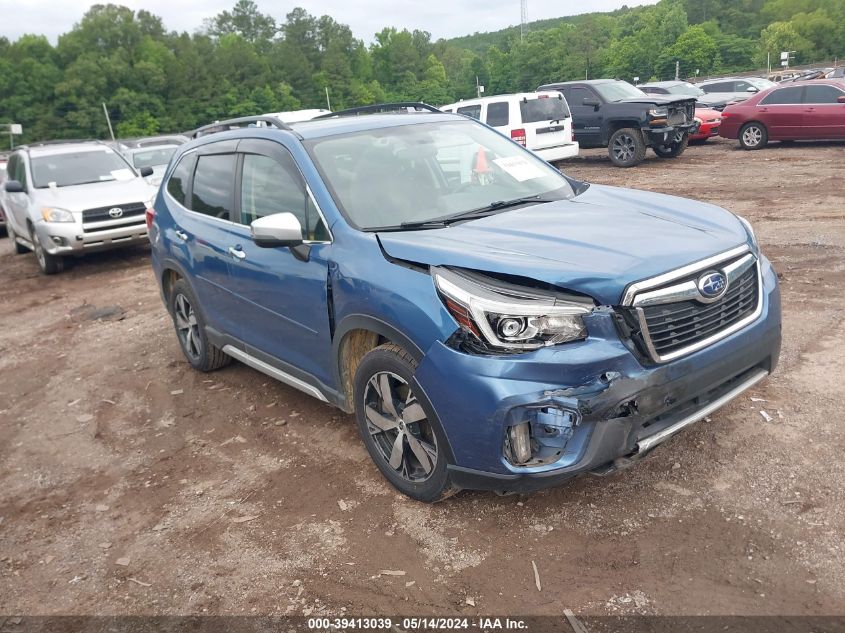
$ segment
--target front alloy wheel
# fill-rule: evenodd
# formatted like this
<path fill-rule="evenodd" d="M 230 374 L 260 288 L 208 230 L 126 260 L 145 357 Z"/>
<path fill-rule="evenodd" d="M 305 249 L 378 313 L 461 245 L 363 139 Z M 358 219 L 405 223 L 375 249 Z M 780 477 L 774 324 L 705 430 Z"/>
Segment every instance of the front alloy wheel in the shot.
<path fill-rule="evenodd" d="M 446 498 L 457 491 L 450 482 L 445 453 L 446 440 L 436 416 L 414 391 L 413 382 L 417 364 L 413 357 L 397 345 L 388 343 L 373 349 L 364 356 L 355 373 L 353 389 L 355 415 L 361 437 L 372 459 L 385 478 L 402 493 L 420 501 L 433 502 Z"/>
<path fill-rule="evenodd" d="M 405 380 L 394 373 L 386 371 L 373 375 L 368 382 L 364 395 L 366 420 L 369 433 L 388 465 L 408 482 L 421 482 L 430 477 L 437 462 L 437 442 L 423 409 Z"/>

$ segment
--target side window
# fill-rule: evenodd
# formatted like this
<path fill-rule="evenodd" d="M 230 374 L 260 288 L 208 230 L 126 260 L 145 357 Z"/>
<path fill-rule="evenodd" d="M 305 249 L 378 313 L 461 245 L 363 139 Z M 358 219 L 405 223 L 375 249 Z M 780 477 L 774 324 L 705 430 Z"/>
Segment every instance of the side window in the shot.
<path fill-rule="evenodd" d="M 198 158 L 193 183 L 191 201 L 191 209 L 196 212 L 222 219 L 229 220 L 233 218 L 234 204 L 234 182 L 237 160 L 237 154 L 202 155 Z"/>
<path fill-rule="evenodd" d="M 16 153 L 16 162 L 14 172 L 8 172 L 14 174 L 12 177 L 20 182 L 26 192 L 28 189 L 28 185 L 25 161 L 22 155 Z"/>
<path fill-rule="evenodd" d="M 753 87 L 749 82 L 745 81 L 735 81 L 734 84 L 734 91 L 739 92 L 744 92 Z"/>
<path fill-rule="evenodd" d="M 836 104 L 839 97 L 845 96 L 844 92 L 832 86 L 826 85 L 809 85 L 804 88 L 806 89 L 804 102 L 810 104 Z"/>
<path fill-rule="evenodd" d="M 700 87 L 706 93 L 733 92 L 733 82 L 719 82 L 710 84 L 706 85 Z"/>
<path fill-rule="evenodd" d="M 775 90 L 762 99 L 758 105 L 783 104 L 798 104 L 802 103 L 802 95 L 803 87 L 799 86 L 792 86 Z"/>
<path fill-rule="evenodd" d="M 259 218 L 277 213 L 290 212 L 296 216 L 302 227 L 304 240 L 328 240 L 328 233 L 308 194 L 301 175 L 292 157 L 286 154 L 281 162 L 271 157 L 255 154 L 245 154 L 244 159 L 241 186 L 240 223 L 247 225 Z"/>
<path fill-rule="evenodd" d="M 6 168 L 7 180 L 16 180 L 16 171 L 17 163 L 19 159 L 17 154 L 12 154 L 7 163 Z"/>
<path fill-rule="evenodd" d="M 571 99 L 567 95 L 567 100 L 570 106 L 583 106 L 583 101 L 586 99 L 596 99 L 595 95 L 588 89 L 581 87 L 573 87 L 571 90 Z"/>
<path fill-rule="evenodd" d="M 493 127 L 499 127 L 508 125 L 509 121 L 509 102 L 494 102 L 488 104 L 487 110 L 486 121 L 487 124 Z"/>
<path fill-rule="evenodd" d="M 468 116 L 480 120 L 481 106 L 480 104 L 475 105 L 460 107 L 457 108 L 457 113 Z"/>
<path fill-rule="evenodd" d="M 182 157 L 172 173 L 166 187 L 169 194 L 178 202 L 183 206 L 188 207 L 187 194 L 188 184 L 191 177 L 196 158 L 195 154 L 191 154 Z"/>

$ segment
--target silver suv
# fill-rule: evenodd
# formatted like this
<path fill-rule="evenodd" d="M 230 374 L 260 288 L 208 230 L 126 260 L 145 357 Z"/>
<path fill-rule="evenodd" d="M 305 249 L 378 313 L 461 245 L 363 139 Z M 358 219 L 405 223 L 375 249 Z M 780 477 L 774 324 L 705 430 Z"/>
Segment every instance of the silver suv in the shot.
<path fill-rule="evenodd" d="M 8 235 L 17 253 L 34 250 L 43 273 L 52 274 L 62 271 L 68 256 L 148 241 L 145 213 L 157 191 L 143 180 L 153 172 L 148 168 L 137 171 L 116 151 L 104 143 L 92 141 L 45 143 L 19 147 L 10 157 L 7 167 L 7 177 L 0 192 L 0 205 L 5 211 Z"/>

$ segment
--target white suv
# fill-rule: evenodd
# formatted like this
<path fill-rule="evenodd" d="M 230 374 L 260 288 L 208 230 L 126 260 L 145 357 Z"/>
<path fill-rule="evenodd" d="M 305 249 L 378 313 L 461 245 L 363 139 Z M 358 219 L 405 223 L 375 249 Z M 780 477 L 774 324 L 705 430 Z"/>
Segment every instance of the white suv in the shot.
<path fill-rule="evenodd" d="M 554 91 L 502 95 L 465 100 L 438 108 L 442 111 L 466 115 L 479 120 L 494 128 L 529 149 L 548 162 L 556 161 L 577 156 L 580 146 L 574 139 L 571 114 L 567 103 L 562 93 Z"/>
<path fill-rule="evenodd" d="M 7 177 L 0 192 L 0 205 L 5 211 L 8 235 L 17 254 L 33 250 L 43 272 L 51 275 L 64 269 L 66 256 L 148 241 L 145 213 L 157 191 L 142 178 L 153 174 L 150 168 L 141 169 L 140 174 L 115 150 L 102 142 L 51 142 L 20 147 L 11 155 L 7 168 Z"/>

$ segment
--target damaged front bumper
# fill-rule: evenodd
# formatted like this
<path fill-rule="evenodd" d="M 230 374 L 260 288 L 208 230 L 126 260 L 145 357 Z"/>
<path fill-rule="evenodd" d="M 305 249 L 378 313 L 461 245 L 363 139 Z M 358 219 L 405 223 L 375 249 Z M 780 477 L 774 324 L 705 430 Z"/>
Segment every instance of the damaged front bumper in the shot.
<path fill-rule="evenodd" d="M 780 297 L 775 274 L 766 261 L 763 272 L 762 313 L 753 323 L 708 347 L 666 364 L 649 364 L 622 342 L 614 321 L 614 309 L 602 307 L 585 319 L 590 336 L 584 341 L 512 356 L 484 356 L 465 353 L 436 342 L 415 372 L 417 384 L 436 411 L 448 441 L 451 457 L 449 466 L 452 482 L 460 488 L 515 492 L 550 487 L 584 472 L 606 474 L 632 464 L 666 439 L 716 410 L 769 374 L 777 363 L 781 342 Z M 525 435 L 515 431 L 530 428 L 531 459 L 516 458 L 524 448 Z"/>

